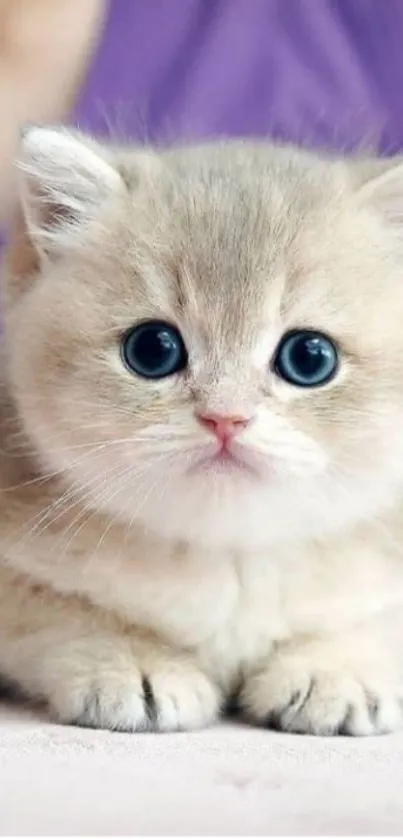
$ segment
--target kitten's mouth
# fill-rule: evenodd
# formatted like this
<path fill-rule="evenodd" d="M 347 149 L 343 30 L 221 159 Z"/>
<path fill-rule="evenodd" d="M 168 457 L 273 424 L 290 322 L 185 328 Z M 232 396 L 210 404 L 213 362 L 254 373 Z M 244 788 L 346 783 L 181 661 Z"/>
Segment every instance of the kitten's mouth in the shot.
<path fill-rule="evenodd" d="M 189 474 L 198 474 L 205 473 L 229 475 L 237 473 L 244 473 L 256 478 L 258 475 L 258 470 L 236 453 L 230 450 L 227 446 L 223 447 L 209 454 L 197 459 L 192 465 L 188 471 Z"/>

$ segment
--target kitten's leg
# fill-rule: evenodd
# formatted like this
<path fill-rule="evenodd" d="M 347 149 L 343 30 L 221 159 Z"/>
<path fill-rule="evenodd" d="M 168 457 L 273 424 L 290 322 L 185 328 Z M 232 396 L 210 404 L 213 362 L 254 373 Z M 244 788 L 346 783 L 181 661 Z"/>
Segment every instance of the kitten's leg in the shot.
<path fill-rule="evenodd" d="M 383 646 L 372 632 L 361 633 L 357 631 L 343 636 L 302 640 L 275 645 L 271 657 L 246 679 L 240 697 L 240 704 L 247 717 L 277 730 L 322 735 L 346 734 L 351 735 L 366 735 L 391 731 L 403 726 L 402 703 L 403 693 L 396 666 L 388 646 Z"/>
<path fill-rule="evenodd" d="M 46 589 L 27 584 L 0 569 L 0 673 L 14 681 L 30 696 L 46 700 L 57 720 L 80 725 L 128 731 L 145 730 L 169 731 L 195 728 L 211 723 L 219 714 L 221 697 L 218 689 L 197 665 L 192 657 L 163 645 L 151 636 L 119 626 L 118 622 L 76 599 L 59 597 Z"/>

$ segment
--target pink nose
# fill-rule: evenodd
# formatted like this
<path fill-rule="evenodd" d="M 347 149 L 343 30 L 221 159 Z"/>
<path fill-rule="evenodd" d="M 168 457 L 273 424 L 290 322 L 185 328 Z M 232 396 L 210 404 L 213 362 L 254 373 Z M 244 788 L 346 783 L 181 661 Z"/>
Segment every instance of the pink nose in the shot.
<path fill-rule="evenodd" d="M 208 430 L 217 437 L 220 442 L 226 443 L 245 429 L 251 423 L 251 418 L 231 415 L 229 416 L 210 413 L 212 414 L 198 414 L 197 417 L 200 423 Z"/>

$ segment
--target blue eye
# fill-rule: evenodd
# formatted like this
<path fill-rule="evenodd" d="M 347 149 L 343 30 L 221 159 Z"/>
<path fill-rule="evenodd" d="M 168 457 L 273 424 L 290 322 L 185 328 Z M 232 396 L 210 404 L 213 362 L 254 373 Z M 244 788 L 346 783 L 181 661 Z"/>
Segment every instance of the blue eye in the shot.
<path fill-rule="evenodd" d="M 310 330 L 302 330 L 288 333 L 282 340 L 277 350 L 274 362 L 274 369 L 278 376 L 294 386 L 308 388 L 318 387 L 327 383 L 336 375 L 338 368 L 338 354 L 335 344 L 324 334 Z"/>
<path fill-rule="evenodd" d="M 172 375 L 184 369 L 187 364 L 187 352 L 180 332 L 170 324 L 160 321 L 148 321 L 140 324 L 129 331 L 123 338 L 122 349 L 123 358 L 128 368 L 143 378 L 154 379 L 161 379 Z"/>

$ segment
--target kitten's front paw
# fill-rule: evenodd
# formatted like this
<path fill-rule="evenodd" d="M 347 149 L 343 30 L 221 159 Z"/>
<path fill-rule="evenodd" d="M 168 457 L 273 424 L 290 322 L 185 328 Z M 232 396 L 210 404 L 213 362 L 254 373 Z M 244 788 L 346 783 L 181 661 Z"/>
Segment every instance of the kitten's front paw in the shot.
<path fill-rule="evenodd" d="M 390 732 L 401 727 L 403 723 L 402 708 L 402 696 L 393 682 L 384 678 L 376 666 L 368 666 L 368 661 L 352 663 L 337 656 L 332 662 L 332 646 L 319 643 L 305 646 L 289 644 L 279 648 L 267 663 L 267 667 L 250 676 L 243 688 L 240 699 L 241 706 L 249 718 L 276 730 L 319 735 L 366 735 Z"/>
<path fill-rule="evenodd" d="M 212 722 L 219 715 L 221 698 L 218 690 L 201 670 L 187 658 L 164 653 L 150 646 L 149 650 L 133 655 L 123 646 L 101 643 L 84 651 L 71 648 L 63 661 L 57 661 L 57 680 L 52 679 L 54 686 L 47 694 L 49 706 L 60 721 L 81 726 L 123 731 L 172 731 L 199 728 Z"/>

